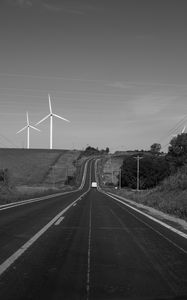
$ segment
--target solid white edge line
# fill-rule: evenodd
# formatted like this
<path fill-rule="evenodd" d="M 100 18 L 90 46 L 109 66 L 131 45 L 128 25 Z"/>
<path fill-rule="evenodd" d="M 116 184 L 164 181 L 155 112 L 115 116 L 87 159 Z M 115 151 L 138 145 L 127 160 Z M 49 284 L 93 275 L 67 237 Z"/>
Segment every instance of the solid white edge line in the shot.
<path fill-rule="evenodd" d="M 7 259 L 0 265 L 0 275 L 1 275 L 17 260 L 32 244 L 57 221 L 77 200 L 74 201 L 74 202 L 69 205 L 58 214 L 48 223 L 40 230 L 19 249 L 12 255 Z"/>
<path fill-rule="evenodd" d="M 91 216 L 92 208 L 92 202 L 90 203 L 89 220 L 89 224 L 88 241 L 88 245 L 87 262 L 87 274 L 86 287 L 86 291 L 87 295 L 86 300 L 89 300 L 90 288 L 90 279 L 91 263 L 91 240 L 92 224 L 92 220 Z M 91 177 L 92 177 L 91 175 L 92 165 L 93 161 L 91 162 L 90 171 L 90 180 L 89 185 L 90 183 L 89 190 L 91 189 L 91 180 L 92 182 Z M 95 164 L 94 165 L 95 167 Z"/>
<path fill-rule="evenodd" d="M 168 229 L 174 231 L 174 232 L 179 234 L 177 230 L 174 228 L 152 217 L 127 204 L 113 196 L 107 193 L 102 191 L 102 193 L 103 193 L 109 197 L 110 197 L 128 207 L 131 208 L 141 214 L 147 217 L 163 226 L 164 226 Z M 154 228 L 146 222 L 145 222 L 130 212 L 128 212 L 141 222 L 143 223 L 150 228 L 155 232 L 161 236 L 170 243 L 180 250 L 184 253 L 187 254 L 187 251 L 174 242 L 159 231 Z M 185 238 L 186 238 L 186 233 L 185 236 L 181 236 Z M 183 234 L 182 232 L 179 231 L 179 232 Z"/>
<path fill-rule="evenodd" d="M 98 184 L 96 185 L 98 186 L 97 189 L 99 192 L 103 193 L 108 196 L 128 207 L 129 207 L 139 213 L 143 215 L 156 222 L 170 230 L 186 239 L 187 239 L 187 234 L 186 234 L 183 232 L 155 218 L 136 208 L 130 205 L 125 202 L 124 201 L 128 201 L 128 199 L 125 199 L 126 198 L 114 194 L 109 192 L 106 192 L 99 187 L 99 182 L 97 177 Z M 98 158 L 95 162 L 95 174 L 97 174 L 96 172 L 97 164 L 99 159 Z M 122 200 L 118 199 L 119 198 L 123 199 L 123 201 Z"/>
<path fill-rule="evenodd" d="M 63 214 L 73 206 L 76 202 L 84 197 L 90 190 L 90 185 L 88 189 L 88 190 L 82 194 L 79 198 L 74 201 L 64 209 L 58 214 L 48 223 L 40 230 L 30 239 L 23 245 L 14 253 L 0 265 L 0 276 L 19 258 L 34 242 L 38 240 L 40 236 L 46 232 Z M 87 165 L 86 167 L 86 173 L 87 171 Z"/>
<path fill-rule="evenodd" d="M 97 180 L 97 189 L 98 191 L 103 193 L 108 196 L 119 202 L 125 206 L 126 206 L 139 213 L 145 216 L 155 222 L 177 234 L 186 239 L 187 239 L 187 234 L 163 222 L 136 208 L 130 205 L 125 202 L 126 199 L 120 196 L 116 195 L 112 193 L 103 191 L 99 186 L 99 184 L 98 177 Z M 147 223 L 138 218 L 139 217 L 134 216 L 142 222 L 160 235 L 176 247 L 186 254 L 187 252 L 186 250 L 182 248 L 174 242 L 172 241 L 164 235 L 159 231 L 155 229 Z M 96 171 L 98 160 L 96 160 L 95 165 L 95 176 L 97 177 L 97 173 Z M 123 201 L 119 199 L 119 198 L 123 199 Z M 133 215 L 132 212 L 131 214 Z"/>
<path fill-rule="evenodd" d="M 20 249 L 19 249 L 7 259 L 0 265 L 0 276 L 19 258 L 33 243 L 53 225 L 64 213 L 72 207 L 74 203 L 75 203 L 80 199 L 78 198 L 64 209 L 58 214 L 48 223 L 40 230 L 30 239 L 23 245 L 22 245 Z M 82 196 L 86 194 L 89 190 L 82 195 Z"/>
<path fill-rule="evenodd" d="M 92 215 L 91 217 L 92 209 L 92 201 L 90 205 L 89 220 L 89 226 L 88 243 L 88 247 L 87 262 L 88 266 L 87 267 L 87 279 L 86 286 L 87 296 L 87 300 L 89 300 L 90 288 L 90 279 L 91 263 L 91 240 L 92 224 Z"/>
<path fill-rule="evenodd" d="M 85 164 L 84 169 L 83 177 L 82 179 L 81 186 L 77 189 L 73 191 L 70 191 L 58 193 L 50 195 L 43 196 L 41 197 L 33 198 L 26 200 L 24 200 L 7 204 L 0 205 L 0 211 L 9 209 L 11 208 L 20 206 L 28 204 L 45 200 L 53 198 L 60 196 L 66 195 L 67 194 L 74 193 L 82 189 L 85 183 L 86 176 L 88 163 L 91 160 L 89 159 L 88 159 Z"/>
<path fill-rule="evenodd" d="M 56 226 L 60 224 L 64 219 L 66 217 L 62 216 L 61 216 L 54 225 Z"/>
<path fill-rule="evenodd" d="M 117 197 L 117 196 L 111 193 L 107 193 L 102 191 L 104 193 L 109 196 L 118 201 L 124 205 L 125 205 L 131 208 L 137 212 L 143 215 L 156 222 L 170 230 L 186 239 L 187 239 L 187 234 L 186 234 L 183 232 L 157 219 L 152 216 L 148 215 L 147 213 L 143 212 L 140 210 L 124 202 L 125 200 L 124 198 L 124 201 L 123 201 L 115 197 Z"/>

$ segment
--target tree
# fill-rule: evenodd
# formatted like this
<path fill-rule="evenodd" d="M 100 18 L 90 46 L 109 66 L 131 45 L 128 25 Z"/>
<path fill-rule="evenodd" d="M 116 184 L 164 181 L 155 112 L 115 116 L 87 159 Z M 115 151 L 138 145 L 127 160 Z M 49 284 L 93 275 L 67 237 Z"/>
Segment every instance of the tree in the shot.
<path fill-rule="evenodd" d="M 136 188 L 136 175 L 137 169 L 136 162 L 134 158 L 135 157 L 129 156 L 126 158 L 125 158 L 121 167 L 121 186 L 124 187 L 124 186 L 132 188 Z"/>
<path fill-rule="evenodd" d="M 82 154 L 82 156 L 85 155 L 86 156 L 99 155 L 100 153 L 101 152 L 97 149 L 99 148 L 93 148 L 95 147 L 88 146 Z"/>
<path fill-rule="evenodd" d="M 161 148 L 161 144 L 157 143 L 155 143 L 150 146 L 150 151 L 153 155 L 154 154 L 158 155 L 160 152 Z"/>
<path fill-rule="evenodd" d="M 178 137 L 174 137 L 170 142 L 170 145 L 168 151 L 169 149 L 168 153 L 172 154 L 174 156 L 185 156 L 186 158 L 187 154 L 187 133 L 183 133 L 179 135 L 176 136 Z"/>
<path fill-rule="evenodd" d="M 168 149 L 167 159 L 175 169 L 176 169 L 182 166 L 187 163 L 187 133 L 182 133 L 171 139 L 173 140 L 170 141 L 170 145 Z"/>
<path fill-rule="evenodd" d="M 109 151 L 109 147 L 106 147 L 106 151 L 105 149 L 106 154 L 108 154 L 110 150 Z"/>
<path fill-rule="evenodd" d="M 140 181 L 140 189 L 144 189 L 151 188 L 155 186 L 166 177 L 170 175 L 170 169 L 169 164 L 165 159 L 165 157 L 153 156 L 154 155 L 150 156 L 144 156 L 142 160 L 141 158 L 140 165 L 139 175 Z M 121 174 L 122 178 L 121 180 L 122 186 L 126 186 L 135 189 L 137 184 L 137 162 L 133 156 L 132 156 L 125 159 L 121 168 Z"/>

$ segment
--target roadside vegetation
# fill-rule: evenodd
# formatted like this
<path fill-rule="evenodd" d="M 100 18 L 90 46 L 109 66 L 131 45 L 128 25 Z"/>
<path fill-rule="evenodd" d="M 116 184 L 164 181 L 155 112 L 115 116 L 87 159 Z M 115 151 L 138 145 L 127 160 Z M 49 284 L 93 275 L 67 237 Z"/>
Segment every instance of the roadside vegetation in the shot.
<path fill-rule="evenodd" d="M 162 211 L 171 215 L 187 220 L 187 169 L 186 167 L 177 171 L 177 173 L 166 178 L 156 187 L 152 189 L 136 191 L 129 188 L 116 189 L 107 187 L 105 188 L 106 190 L 126 198 L 137 202 L 154 208 Z"/>
<path fill-rule="evenodd" d="M 81 152 L 80 157 L 81 159 L 81 157 L 96 156 L 101 155 L 105 155 L 109 153 L 109 149 L 107 146 L 106 149 L 103 149 L 99 150 L 97 146 L 97 148 L 91 147 L 93 146 L 88 146 L 85 150 Z"/>
<path fill-rule="evenodd" d="M 23 200 L 61 191 L 66 191 L 71 190 L 80 184 L 83 168 L 84 159 L 79 160 L 80 152 L 76 150 L 72 151 L 68 150 L 23 149 L 0 149 L 0 204 L 9 203 L 15 201 Z M 3 177 L 3 172 L 7 175 Z"/>
<path fill-rule="evenodd" d="M 121 166 L 119 169 L 117 177 L 118 181 L 114 183 L 114 174 L 109 176 L 107 181 L 106 170 L 107 161 L 101 160 L 99 164 L 100 182 L 101 186 L 106 189 L 132 200 L 155 208 L 167 213 L 187 220 L 187 134 L 183 133 L 174 138 L 170 141 L 170 145 L 166 154 L 160 152 L 160 145 L 156 143 L 151 146 L 149 151 L 136 151 L 136 153 L 129 152 L 124 154 Z M 141 158 L 140 163 L 139 181 L 140 185 L 140 191 L 136 191 L 137 185 L 137 160 L 135 159 L 138 154 Z M 118 153 L 116 157 L 110 158 L 110 162 L 114 160 L 119 160 L 120 155 Z M 113 167 L 111 167 L 109 173 L 113 172 Z M 120 173 L 122 177 L 118 177 Z"/>
<path fill-rule="evenodd" d="M 70 191 L 80 186 L 84 168 L 84 162 L 88 157 L 100 155 L 104 155 L 109 153 L 109 148 L 99 150 L 96 148 L 89 146 L 83 151 L 75 150 L 58 150 L 36 149 L 0 149 L 0 204 L 4 204 L 45 195 L 53 193 L 57 193 L 65 191 Z"/>
<path fill-rule="evenodd" d="M 0 149 L 0 169 L 7 169 L 9 176 L 9 181 L 10 185 L 14 186 L 19 185 L 32 185 L 42 183 L 44 177 L 50 166 L 54 164 L 56 160 L 58 160 L 59 156 L 66 153 L 68 150 L 53 150 L 51 151 L 43 149 Z"/>

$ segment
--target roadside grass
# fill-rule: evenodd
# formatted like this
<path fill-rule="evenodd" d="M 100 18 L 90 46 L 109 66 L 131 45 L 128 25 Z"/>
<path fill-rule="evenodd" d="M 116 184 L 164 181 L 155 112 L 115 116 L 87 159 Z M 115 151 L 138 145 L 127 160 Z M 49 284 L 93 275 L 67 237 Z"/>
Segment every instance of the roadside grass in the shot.
<path fill-rule="evenodd" d="M 55 186 L 59 188 L 62 187 L 68 183 L 68 178 L 71 179 L 75 177 L 76 175 L 77 162 L 80 154 L 80 151 L 76 150 L 70 150 L 58 157 L 54 164 L 49 168 L 43 180 L 43 184 L 46 185 L 46 184 L 54 187 Z"/>
<path fill-rule="evenodd" d="M 57 193 L 60 191 L 68 191 L 73 189 L 78 185 L 65 183 L 68 174 L 72 178 L 77 175 L 77 181 L 79 182 L 82 180 L 78 178 L 82 175 L 77 173 L 77 168 L 76 163 L 81 151 L 61 150 L 33 149 L 0 149 L 0 169 L 8 168 L 9 182 L 8 188 L 0 185 L 0 204 L 3 204 L 28 199 L 53 193 Z M 81 162 L 79 162 L 80 167 L 81 169 Z"/>
<path fill-rule="evenodd" d="M 187 191 L 159 191 L 156 189 L 150 190 L 149 192 L 145 191 L 139 191 L 139 192 L 126 189 L 116 190 L 117 189 L 108 188 L 104 188 L 104 190 L 108 191 L 134 201 L 154 208 L 159 210 L 163 212 L 183 219 L 187 221 Z"/>
<path fill-rule="evenodd" d="M 76 183 L 74 183 L 77 187 L 81 185 L 83 173 L 84 171 L 84 164 L 87 159 L 88 158 L 84 156 L 80 158 L 78 157 L 79 158 L 75 161 L 75 165 L 74 163 L 76 170 L 74 174 L 75 182 Z"/>
<path fill-rule="evenodd" d="M 14 188 L 8 191 L 5 191 L 1 192 L 0 199 L 0 205 L 6 204 L 19 201 L 24 200 L 35 198 L 51 194 L 53 194 L 65 191 L 69 191 L 73 190 L 73 187 L 68 186 L 63 188 L 60 189 L 60 190 L 57 188 L 43 187 L 39 187 L 33 188 L 35 187 L 25 187 L 25 189 L 21 187 L 21 189 L 17 188 Z"/>
<path fill-rule="evenodd" d="M 187 165 L 181 169 L 175 174 L 167 178 L 156 187 L 149 190 L 145 190 L 137 191 L 126 188 L 119 189 L 109 188 L 105 188 L 102 184 L 101 177 L 100 180 L 101 186 L 106 190 L 126 198 L 145 205 L 152 207 L 161 211 L 168 214 L 178 217 L 182 219 L 187 220 Z"/>

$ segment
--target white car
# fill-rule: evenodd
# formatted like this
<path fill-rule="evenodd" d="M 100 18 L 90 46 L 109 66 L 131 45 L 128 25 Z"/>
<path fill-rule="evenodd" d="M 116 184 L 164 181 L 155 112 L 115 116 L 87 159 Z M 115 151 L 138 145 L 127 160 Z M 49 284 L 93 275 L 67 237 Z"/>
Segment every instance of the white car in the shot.
<path fill-rule="evenodd" d="M 97 188 L 97 182 L 92 182 L 91 185 L 92 188 Z"/>

